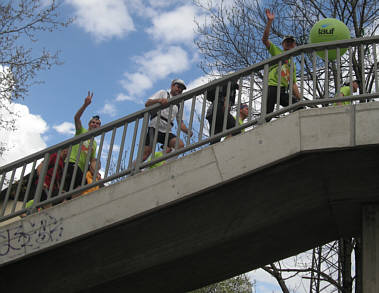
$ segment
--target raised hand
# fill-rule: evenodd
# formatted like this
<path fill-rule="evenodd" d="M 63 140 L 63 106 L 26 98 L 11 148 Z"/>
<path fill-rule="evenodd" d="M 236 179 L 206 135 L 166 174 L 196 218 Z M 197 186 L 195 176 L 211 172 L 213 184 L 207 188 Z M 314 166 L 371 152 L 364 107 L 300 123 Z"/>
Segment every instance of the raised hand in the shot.
<path fill-rule="evenodd" d="M 265 10 L 267 18 L 267 19 L 272 21 L 272 19 L 273 21 L 275 17 L 274 13 L 271 13 L 269 9 L 267 9 Z"/>
<path fill-rule="evenodd" d="M 88 94 L 86 98 L 85 99 L 84 104 L 87 106 L 92 102 L 93 92 L 92 93 L 89 91 L 88 90 Z"/>

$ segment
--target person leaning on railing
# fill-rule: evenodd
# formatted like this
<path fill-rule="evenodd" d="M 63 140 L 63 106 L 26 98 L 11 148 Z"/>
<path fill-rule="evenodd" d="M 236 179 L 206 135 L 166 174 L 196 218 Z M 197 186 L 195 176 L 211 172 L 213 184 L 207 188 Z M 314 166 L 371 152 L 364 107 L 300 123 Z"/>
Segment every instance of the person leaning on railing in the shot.
<path fill-rule="evenodd" d="M 241 104 L 240 107 L 240 111 L 238 125 L 240 126 L 242 125 L 244 120 L 248 117 L 248 109 L 249 109 L 247 104 Z M 245 132 L 245 129 L 244 129 L 240 132 L 243 133 Z"/>
<path fill-rule="evenodd" d="M 50 155 L 46 174 L 44 179 L 43 186 L 41 194 L 40 201 L 43 201 L 47 199 L 50 187 L 52 191 L 52 197 L 56 196 L 58 193 L 62 176 L 64 166 L 64 162 L 66 158 L 67 154 L 67 149 L 63 149 L 61 152 L 59 158 L 57 152 Z M 44 163 L 44 160 L 37 166 L 36 171 L 37 177 L 35 181 L 32 183 L 30 193 L 33 194 L 33 198 L 37 188 L 41 171 Z M 33 199 L 26 202 L 26 207 L 28 208 L 32 206 L 35 200 Z M 55 166 L 57 163 L 56 173 L 54 178 L 53 177 Z M 49 204 L 42 207 L 45 208 L 49 207 L 53 204 Z M 55 182 L 52 182 L 53 178 Z"/>
<path fill-rule="evenodd" d="M 94 139 L 93 142 L 92 148 L 90 151 L 90 140 L 87 140 L 82 143 L 78 165 L 77 172 L 74 181 L 74 189 L 81 185 L 83 174 L 85 167 L 86 157 L 88 152 L 90 152 L 90 170 L 92 174 L 95 172 L 96 164 L 96 149 L 97 145 Z M 101 121 L 99 116 L 93 116 L 90 120 L 88 124 L 88 130 L 83 127 L 81 121 L 81 117 L 86 108 L 92 103 L 93 93 L 88 92 L 88 94 L 84 101 L 83 105 L 78 110 L 74 117 L 76 131 L 75 136 L 79 135 L 98 128 L 101 126 Z M 72 149 L 69 160 L 67 175 L 65 179 L 65 191 L 69 191 L 69 189 L 74 171 L 75 164 L 77 155 L 79 150 L 79 144 L 77 144 L 72 147 Z"/>
<path fill-rule="evenodd" d="M 340 93 L 336 94 L 336 97 L 351 96 L 350 83 L 351 82 L 345 82 L 341 88 L 340 91 Z M 359 85 L 359 84 L 358 80 L 353 80 L 352 82 L 352 86 L 353 92 L 357 92 Z M 345 101 L 341 102 L 333 103 L 334 106 L 339 105 L 347 105 L 351 104 L 351 101 Z"/>
<path fill-rule="evenodd" d="M 278 71 L 278 65 L 274 65 L 269 68 L 268 85 L 267 110 L 267 114 L 273 112 L 277 99 Z M 288 90 L 290 79 L 290 65 L 291 65 L 289 60 L 284 60 L 281 69 L 280 92 L 280 105 L 284 106 L 284 107 L 289 105 L 289 97 Z M 269 9 L 266 9 L 267 22 L 262 39 L 263 43 L 266 47 L 271 55 L 274 56 L 281 54 L 283 52 L 280 48 L 275 45 L 268 39 L 272 23 L 275 17 L 273 13 L 271 13 Z M 285 36 L 282 41 L 282 46 L 284 51 L 292 49 L 296 47 L 296 39 L 292 36 Z M 300 100 L 300 93 L 298 87 L 296 83 L 296 67 L 293 62 L 293 94 L 295 95 L 296 99 L 292 97 L 292 103 L 295 103 Z M 271 119 L 267 119 L 268 122 Z"/>
<path fill-rule="evenodd" d="M 159 121 L 156 113 L 152 114 L 150 122 L 148 128 L 145 143 L 144 151 L 142 160 L 145 161 L 150 155 L 152 151 L 153 144 L 155 132 L 155 128 L 158 128 L 158 133 L 157 142 L 163 144 L 164 144 L 167 125 L 169 129 L 168 146 L 174 148 L 176 144 L 177 137 L 170 131 L 173 126 L 173 120 L 175 116 L 177 121 L 179 128 L 188 135 L 192 137 L 192 131 L 187 128 L 183 121 L 180 121 L 181 117 L 179 117 L 179 105 L 173 105 L 172 110 L 171 117 L 168 117 L 170 112 L 169 107 L 162 109 Z M 171 87 L 170 92 L 165 90 L 161 90 L 157 92 L 146 101 L 145 106 L 148 107 L 157 103 L 162 105 L 166 105 L 171 98 L 181 94 L 186 88 L 184 81 L 180 79 L 174 79 L 171 83 Z M 182 140 L 178 137 L 178 149 L 183 148 L 184 144 Z"/>
<path fill-rule="evenodd" d="M 223 131 L 224 117 L 225 110 L 227 113 L 225 130 L 232 129 L 236 125 L 236 121 L 230 112 L 232 107 L 235 103 L 236 91 L 240 88 L 236 82 L 231 82 L 230 89 L 229 102 L 230 103 L 226 104 L 227 100 L 227 89 L 228 85 L 226 84 L 219 87 L 218 101 L 217 104 L 215 103 L 216 97 L 216 88 L 209 90 L 207 94 L 207 100 L 213 103 L 208 108 L 206 115 L 206 118 L 209 124 L 209 136 L 213 135 L 212 134 L 212 127 L 213 121 L 214 107 L 217 107 L 215 114 L 216 114 L 214 129 L 214 135 L 215 135 Z M 231 133 L 227 137 L 227 138 L 240 133 L 240 131 Z M 213 140 L 210 144 L 214 144 L 220 141 L 221 137 L 216 140 Z"/>

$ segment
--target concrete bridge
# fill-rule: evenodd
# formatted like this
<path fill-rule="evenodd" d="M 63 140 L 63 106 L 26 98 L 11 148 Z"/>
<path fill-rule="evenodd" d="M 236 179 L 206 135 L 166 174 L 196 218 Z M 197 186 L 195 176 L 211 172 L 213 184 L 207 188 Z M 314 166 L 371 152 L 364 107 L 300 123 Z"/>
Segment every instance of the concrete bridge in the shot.
<path fill-rule="evenodd" d="M 9 224 L 0 228 L 0 292 L 24 292 L 26 287 L 33 292 L 185 292 L 296 254 L 344 236 L 363 236 L 363 281 L 365 293 L 379 293 L 379 121 L 379 102 L 355 105 L 301 110 L 194 153 L 155 169 L 147 170 L 100 190 Z"/>

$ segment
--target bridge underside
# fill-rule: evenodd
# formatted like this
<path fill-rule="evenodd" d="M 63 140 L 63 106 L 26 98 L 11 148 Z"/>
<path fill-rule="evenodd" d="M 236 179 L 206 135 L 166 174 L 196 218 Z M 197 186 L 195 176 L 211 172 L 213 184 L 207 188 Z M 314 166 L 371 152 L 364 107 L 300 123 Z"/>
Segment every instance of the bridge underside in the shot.
<path fill-rule="evenodd" d="M 11 289 L 15 292 L 24 292 L 26 283 L 28 289 L 44 292 L 183 292 L 203 286 L 290 256 L 341 237 L 361 235 L 361 205 L 378 201 L 379 187 L 379 146 L 373 146 L 300 153 L 276 165 L 244 176 L 214 188 L 187 197 L 133 219 L 119 223 L 110 228 L 44 252 L 4 266 L 0 270 L 0 287 Z"/>

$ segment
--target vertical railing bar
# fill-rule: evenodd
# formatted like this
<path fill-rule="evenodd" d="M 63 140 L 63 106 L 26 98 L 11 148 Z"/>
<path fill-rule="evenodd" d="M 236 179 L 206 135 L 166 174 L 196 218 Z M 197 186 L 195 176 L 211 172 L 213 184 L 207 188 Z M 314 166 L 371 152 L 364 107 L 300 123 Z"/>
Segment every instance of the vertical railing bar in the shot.
<path fill-rule="evenodd" d="M 4 216 L 5 211 L 7 206 L 11 191 L 14 178 L 15 177 L 16 169 L 13 169 L 11 175 L 11 176 L 8 187 L 6 194 L 1 211 L 0 216 Z"/>
<path fill-rule="evenodd" d="M 254 74 L 252 71 L 250 81 L 250 87 L 249 100 L 248 117 L 248 121 L 249 123 L 252 119 L 252 103 L 254 96 Z"/>
<path fill-rule="evenodd" d="M 352 92 L 352 82 L 353 78 L 352 65 L 353 55 L 352 48 L 353 47 L 349 46 L 349 80 L 350 92 Z"/>
<path fill-rule="evenodd" d="M 50 199 L 52 194 L 53 188 L 55 181 L 57 171 L 60 159 L 61 151 L 63 150 L 59 150 L 57 153 L 56 160 L 54 164 L 53 174 L 50 181 L 50 186 L 49 186 L 47 199 Z"/>
<path fill-rule="evenodd" d="M 312 75 L 313 91 L 313 99 L 317 98 L 316 97 L 316 88 L 317 84 L 316 73 L 316 51 L 312 51 L 312 68 L 313 66 Z"/>
<path fill-rule="evenodd" d="M 289 92 L 289 106 L 293 105 L 292 104 L 293 88 L 294 80 L 293 76 L 294 70 L 294 59 L 292 55 L 290 58 L 290 69 Z"/>
<path fill-rule="evenodd" d="M 242 75 L 239 79 L 239 85 L 238 96 L 237 103 L 236 116 L 236 120 L 235 127 L 237 127 L 239 126 L 240 110 L 241 105 L 242 89 Z"/>
<path fill-rule="evenodd" d="M 35 195 L 34 197 L 34 201 L 32 207 L 32 211 L 36 210 L 35 209 L 35 206 L 40 203 L 42 193 L 45 179 L 48 169 L 50 154 L 48 153 L 46 153 L 44 157 L 43 166 L 42 164 L 42 169 L 38 177 L 38 182 Z"/>
<path fill-rule="evenodd" d="M 198 142 L 202 141 L 204 128 L 205 120 L 205 112 L 207 101 L 208 90 L 207 92 L 206 90 L 203 96 L 203 99 L 201 115 L 200 122 L 200 127 L 198 137 Z"/>
<path fill-rule="evenodd" d="M 35 171 L 35 167 L 36 167 L 37 160 L 34 160 L 32 165 L 31 172 L 29 176 L 28 182 L 24 197 L 22 208 L 24 209 L 26 205 L 27 200 L 29 196 L 30 191 Z"/>
<path fill-rule="evenodd" d="M 161 117 L 161 111 L 158 111 L 157 116 L 157 123 L 155 128 L 154 129 L 154 135 L 152 149 L 151 159 L 153 160 L 155 157 L 156 148 L 158 137 L 158 125 L 160 125 Z"/>
<path fill-rule="evenodd" d="M 188 126 L 188 130 L 192 133 L 192 128 L 193 120 L 196 104 L 196 96 L 193 96 L 192 101 L 191 107 L 190 118 Z M 190 143 L 191 135 L 187 134 L 187 140 L 186 144 L 189 145 Z"/>
<path fill-rule="evenodd" d="M 98 172 L 101 167 L 101 156 L 104 143 L 105 137 L 106 132 L 101 133 L 100 142 L 96 159 L 94 174 L 95 174 L 93 180 L 96 180 Z M 105 179 L 105 176 L 104 177 Z"/>
<path fill-rule="evenodd" d="M 180 103 L 179 115 L 179 119 L 177 119 L 177 131 L 175 145 L 175 150 L 177 150 L 179 145 L 180 136 L 181 132 L 181 124 L 183 120 L 183 113 L 184 103 L 183 99 Z"/>
<path fill-rule="evenodd" d="M 58 193 L 59 196 L 62 192 L 65 184 L 66 178 L 69 162 L 70 157 L 71 155 L 72 149 L 72 145 L 70 145 L 68 149 L 66 158 L 65 163 L 65 164 L 62 176 Z"/>
<path fill-rule="evenodd" d="M 365 75 L 364 56 L 364 49 L 363 44 L 360 44 L 361 58 L 361 67 L 362 73 L 361 71 L 362 80 L 360 81 L 362 90 L 363 91 L 362 94 L 366 94 L 366 88 L 365 79 Z M 353 93 L 352 90 L 351 93 Z"/>
<path fill-rule="evenodd" d="M 91 138 L 88 145 L 88 152 L 87 152 L 84 166 L 83 175 L 81 181 L 81 186 L 84 186 L 85 184 L 86 178 L 86 174 L 88 171 L 90 162 L 90 158 L 91 158 L 94 145 L 94 137 L 91 137 Z"/>
<path fill-rule="evenodd" d="M 276 111 L 278 111 L 280 106 L 280 102 L 281 88 L 281 76 L 282 60 L 279 60 L 277 74 L 278 72 L 278 80 L 276 96 Z"/>
<path fill-rule="evenodd" d="M 104 174 L 104 177 L 108 177 L 108 173 L 110 164 L 111 157 L 112 157 L 114 142 L 117 129 L 115 126 L 112 131 L 111 141 L 110 144 L 108 154 L 106 166 Z M 95 173 L 93 176 L 95 177 Z"/>
<path fill-rule="evenodd" d="M 130 169 L 132 165 L 134 152 L 135 148 L 136 138 L 139 125 L 139 122 L 140 118 L 137 118 L 135 122 L 133 136 L 131 147 L 130 156 L 129 155 L 128 169 Z"/>
<path fill-rule="evenodd" d="M 2 188 L 5 181 L 6 173 L 8 172 L 4 172 L 2 175 L 2 178 L 0 182 L 0 193 L 2 190 Z"/>
<path fill-rule="evenodd" d="M 144 143 L 149 120 L 149 112 L 145 112 L 144 115 L 140 137 L 139 146 L 138 145 L 136 164 L 136 169 L 134 169 L 138 172 L 140 169 L 144 148 Z"/>
<path fill-rule="evenodd" d="M 215 100 L 213 102 L 213 109 L 212 122 L 210 136 L 213 137 L 214 135 L 215 129 L 216 117 L 218 105 L 219 96 L 220 86 L 218 86 L 216 87 L 215 96 Z"/>
<path fill-rule="evenodd" d="M 379 81 L 378 72 L 378 68 L 377 63 L 378 65 L 377 55 L 377 51 L 376 49 L 377 45 L 375 44 L 373 44 L 374 61 L 374 73 L 375 87 L 375 91 L 378 92 L 379 92 Z"/>
<path fill-rule="evenodd" d="M 119 154 L 116 169 L 116 174 L 119 173 L 121 164 L 121 162 L 124 150 L 126 135 L 127 134 L 128 122 L 125 122 L 123 130 L 122 138 L 121 141 Z"/>
<path fill-rule="evenodd" d="M 325 79 L 324 83 L 325 87 L 324 90 L 324 98 L 329 98 L 329 69 L 328 62 L 329 64 L 328 57 L 328 49 L 326 49 L 324 50 L 325 58 Z"/>
<path fill-rule="evenodd" d="M 24 181 L 24 175 L 26 167 L 26 165 L 23 165 L 23 166 L 20 177 L 16 192 L 14 199 L 14 203 L 11 212 L 12 215 L 15 211 L 17 203 L 21 189 L 22 184 Z M 1 187 L 0 189 L 1 191 Z"/>
<path fill-rule="evenodd" d="M 74 169 L 71 180 L 69 188 L 68 192 L 69 191 L 73 190 L 75 180 L 77 172 L 78 166 L 81 150 L 83 143 L 83 139 L 79 144 L 78 151 L 74 165 Z"/>
<path fill-rule="evenodd" d="M 224 108 L 223 123 L 222 132 L 225 132 L 226 130 L 227 122 L 227 118 L 229 111 L 229 104 L 231 92 L 231 88 L 232 84 L 231 80 L 228 81 L 227 89 L 226 98 L 224 102 Z"/>
<path fill-rule="evenodd" d="M 341 83 L 340 85 L 341 72 L 341 68 L 340 51 L 340 47 L 336 48 L 336 53 L 337 71 L 336 89 L 336 97 L 338 97 L 340 93 Z"/>
<path fill-rule="evenodd" d="M 263 91 L 261 109 L 261 117 L 259 123 L 262 124 L 265 122 L 265 118 L 267 114 L 267 105 L 268 87 L 268 80 L 269 66 L 270 65 L 266 64 L 264 66 L 264 72 L 263 87 Z"/>
<path fill-rule="evenodd" d="M 169 109 L 169 114 L 167 118 L 167 123 L 165 133 L 165 138 L 164 143 L 163 150 L 166 151 L 168 144 L 168 140 L 171 127 L 171 120 L 173 109 L 173 104 L 170 104 Z"/>
<path fill-rule="evenodd" d="M 303 100 L 304 98 L 304 77 L 305 79 L 304 75 L 305 59 L 304 52 L 302 52 L 301 55 L 301 75 L 300 90 L 300 94 L 301 96 L 300 100 Z"/>

